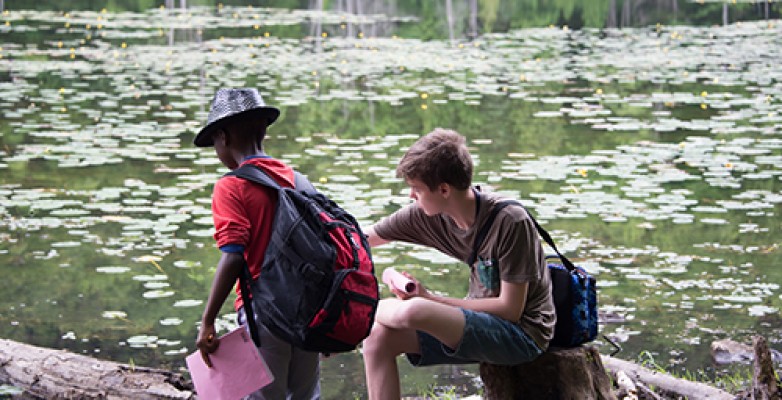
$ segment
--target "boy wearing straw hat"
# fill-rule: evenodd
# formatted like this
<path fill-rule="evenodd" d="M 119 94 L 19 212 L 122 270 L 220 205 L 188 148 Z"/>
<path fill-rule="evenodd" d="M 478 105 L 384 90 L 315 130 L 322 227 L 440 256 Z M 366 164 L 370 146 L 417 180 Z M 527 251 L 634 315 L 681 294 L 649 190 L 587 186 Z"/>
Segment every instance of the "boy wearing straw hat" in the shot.
<path fill-rule="evenodd" d="M 196 343 L 207 365 L 211 366 L 209 356 L 219 345 L 214 324 L 219 311 L 239 276 L 246 262 L 253 280 L 259 278 L 265 250 L 271 236 L 271 227 L 276 207 L 276 196 L 271 190 L 236 176 L 225 176 L 215 183 L 212 199 L 212 209 L 215 228 L 214 237 L 222 253 L 203 315 Z M 195 136 L 194 145 L 201 147 L 214 147 L 217 156 L 226 167 L 233 170 L 246 163 L 251 163 L 261 168 L 281 186 L 295 187 L 294 169 L 265 154 L 262 144 L 268 126 L 278 118 L 280 111 L 265 104 L 257 89 L 218 89 L 212 102 L 206 126 Z M 261 341 L 260 353 L 274 376 L 274 382 L 252 394 L 250 399 L 312 399 L 320 397 L 319 376 L 319 354 L 299 349 L 273 335 L 256 317 L 256 328 Z M 240 324 L 246 320 L 241 296 L 237 296 L 235 304 Z M 240 292 L 237 284 L 236 293 Z"/>
<path fill-rule="evenodd" d="M 501 365 L 514 365 L 531 361 L 544 352 L 552 336 L 556 318 L 551 293 L 551 282 L 536 229 L 528 214 L 522 207 L 506 207 L 496 213 L 496 220 L 483 241 L 476 240 L 498 201 L 504 200 L 501 196 L 483 191 L 472 185 L 473 164 L 463 136 L 453 131 L 438 128 L 421 138 L 410 147 L 397 167 L 397 175 L 406 181 L 414 202 L 382 220 L 367 231 L 369 244 L 373 247 L 397 240 L 431 247 L 462 261 L 472 260 L 468 297 L 464 299 L 441 296 L 430 292 L 411 276 L 417 288 L 413 293 L 392 289 L 397 298 L 382 299 L 379 304 L 374 325 L 363 347 L 367 385 L 370 399 L 399 399 L 401 393 L 396 357 L 404 353 L 413 365 L 460 364 L 483 362 Z"/>

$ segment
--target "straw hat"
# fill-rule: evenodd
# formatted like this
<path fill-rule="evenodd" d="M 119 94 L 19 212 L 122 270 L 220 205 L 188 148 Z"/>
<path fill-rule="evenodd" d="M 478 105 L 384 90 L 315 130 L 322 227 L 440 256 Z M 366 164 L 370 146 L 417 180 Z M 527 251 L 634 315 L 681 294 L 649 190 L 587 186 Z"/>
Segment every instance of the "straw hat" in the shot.
<path fill-rule="evenodd" d="M 253 118 L 266 119 L 268 125 L 271 125 L 278 117 L 280 113 L 279 109 L 266 105 L 257 89 L 247 88 L 232 88 L 230 89 L 219 89 L 213 98 L 210 109 L 206 126 L 198 133 L 193 142 L 197 147 L 210 147 L 214 145 L 212 135 L 213 132 L 228 124 L 241 118 Z"/>

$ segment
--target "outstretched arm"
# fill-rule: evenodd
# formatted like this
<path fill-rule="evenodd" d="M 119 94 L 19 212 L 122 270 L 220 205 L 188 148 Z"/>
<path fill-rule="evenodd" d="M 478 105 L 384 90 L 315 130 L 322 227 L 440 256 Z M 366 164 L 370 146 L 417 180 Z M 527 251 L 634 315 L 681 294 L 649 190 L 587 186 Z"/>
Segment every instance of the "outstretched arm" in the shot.
<path fill-rule="evenodd" d="M 374 227 L 370 227 L 365 231 L 370 247 L 376 247 L 390 242 L 390 241 L 382 238 L 375 233 Z"/>
<path fill-rule="evenodd" d="M 465 299 L 438 296 L 428 292 L 416 279 L 416 284 L 420 288 L 418 293 L 411 294 L 393 291 L 399 298 L 404 299 L 419 296 L 440 303 L 453 306 L 491 314 L 510 321 L 515 322 L 520 319 L 526 304 L 527 293 L 529 284 L 525 282 L 523 283 L 516 283 L 500 280 L 500 296 L 495 298 Z M 375 247 L 392 242 L 378 236 L 373 227 L 369 227 L 365 232 L 371 247 Z M 404 273 L 409 277 L 415 280 L 410 274 Z"/>
<path fill-rule="evenodd" d="M 211 363 L 207 354 L 215 351 L 219 344 L 216 338 L 216 331 L 214 325 L 215 320 L 220 310 L 228 295 L 234 286 L 244 265 L 244 257 L 242 253 L 225 253 L 224 251 L 217 265 L 217 270 L 211 287 L 211 291 L 203 314 L 200 328 L 196 343 L 206 364 L 211 367 Z"/>

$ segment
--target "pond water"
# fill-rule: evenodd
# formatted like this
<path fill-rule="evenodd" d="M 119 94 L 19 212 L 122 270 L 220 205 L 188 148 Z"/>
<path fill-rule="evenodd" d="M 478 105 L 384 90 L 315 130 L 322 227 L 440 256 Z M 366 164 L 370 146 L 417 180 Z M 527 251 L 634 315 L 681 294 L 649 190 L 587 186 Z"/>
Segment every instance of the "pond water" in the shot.
<path fill-rule="evenodd" d="M 468 137 L 476 162 L 476 182 L 520 199 L 554 235 L 561 249 L 597 277 L 603 321 L 598 345 L 605 354 L 613 350 L 606 337 L 623 347 L 618 357 L 652 362 L 673 372 L 709 377 L 719 372 L 710 359 L 709 344 L 725 337 L 748 343 L 753 334 L 766 335 L 772 347 L 780 349 L 782 187 L 782 21 L 771 19 L 712 26 L 652 25 L 619 29 L 570 28 L 554 20 L 537 27 L 481 34 L 472 41 L 442 29 L 429 38 L 419 26 L 439 13 L 424 10 L 421 18 L 380 13 L 355 15 L 333 10 L 291 10 L 227 5 L 168 10 L 151 4 L 138 10 L 31 11 L 4 10 L 0 21 L 0 337 L 141 365 L 183 369 L 183 357 L 192 351 L 197 326 L 219 254 L 213 244 L 210 199 L 212 183 L 226 172 L 211 150 L 194 148 L 190 141 L 206 120 L 210 98 L 219 87 L 255 86 L 283 112 L 267 138 L 266 151 L 305 172 L 317 186 L 368 225 L 409 202 L 404 184 L 394 176 L 395 163 L 416 138 L 436 127 L 453 128 Z M 398 244 L 374 251 L 377 270 L 392 266 L 414 273 L 431 289 L 457 297 L 466 294 L 467 267 L 430 250 Z M 462 394 L 476 393 L 476 367 L 412 368 L 400 363 L 407 394 L 435 393 L 441 386 Z M 337 355 L 323 362 L 324 398 L 364 397 L 363 368 L 359 353 Z M 235 324 L 228 304 L 219 325 L 225 331 Z"/>

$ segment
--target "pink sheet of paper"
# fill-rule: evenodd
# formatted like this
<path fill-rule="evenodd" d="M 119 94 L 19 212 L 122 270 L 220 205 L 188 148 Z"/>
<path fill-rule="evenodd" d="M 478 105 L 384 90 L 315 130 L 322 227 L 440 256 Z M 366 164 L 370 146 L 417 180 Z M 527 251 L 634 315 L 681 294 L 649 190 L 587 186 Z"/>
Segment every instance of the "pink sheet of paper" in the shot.
<path fill-rule="evenodd" d="M 208 367 L 204 362 L 198 350 L 186 357 L 186 363 L 199 398 L 214 400 L 234 400 L 239 399 L 271 383 L 274 379 L 271 373 L 254 344 L 251 337 L 244 327 L 242 326 L 221 337 L 218 349 L 209 355 L 213 368 Z"/>
<path fill-rule="evenodd" d="M 410 293 L 416 293 L 417 287 L 414 281 L 402 274 L 397 271 L 393 268 L 386 268 L 382 275 L 382 281 L 390 287 L 394 288 L 400 291 Z"/>

